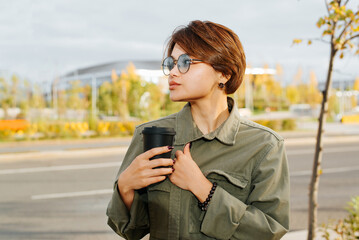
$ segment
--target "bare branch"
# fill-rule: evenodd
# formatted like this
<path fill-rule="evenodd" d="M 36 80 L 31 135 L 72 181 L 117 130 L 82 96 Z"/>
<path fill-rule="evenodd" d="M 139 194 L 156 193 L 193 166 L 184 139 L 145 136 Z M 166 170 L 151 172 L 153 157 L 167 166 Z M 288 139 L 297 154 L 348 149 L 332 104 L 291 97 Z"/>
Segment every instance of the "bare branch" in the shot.
<path fill-rule="evenodd" d="M 348 44 L 346 43 L 353 39 L 357 37 L 359 37 L 359 34 L 358 34 L 356 35 L 355 35 L 345 40 L 342 45 L 343 46 L 346 44 Z"/>
<path fill-rule="evenodd" d="M 311 39 L 313 40 L 322 42 L 328 44 L 330 44 L 330 42 L 325 40 L 321 38 L 314 38 L 316 39 Z"/>
<path fill-rule="evenodd" d="M 349 41 L 357 37 L 359 37 L 359 34 L 355 35 L 349 38 L 348 41 Z"/>
<path fill-rule="evenodd" d="M 336 31 L 337 21 L 334 21 L 333 19 L 333 28 L 332 29 L 333 31 L 331 35 L 332 35 L 332 37 L 333 39 L 336 33 Z"/>
<path fill-rule="evenodd" d="M 329 16 L 330 12 L 328 5 L 328 2 L 325 0 L 325 2 L 324 0 L 326 8 Z"/>
<path fill-rule="evenodd" d="M 346 3 L 345 1 L 344 6 L 346 6 L 349 1 L 350 0 L 346 0 Z"/>
<path fill-rule="evenodd" d="M 345 26 L 342 31 L 338 37 L 339 38 L 343 37 L 342 36 L 350 25 L 352 24 L 353 20 L 351 19 Z M 354 15 L 357 15 L 359 12 L 358 10 Z M 347 0 L 346 3 L 349 1 L 350 0 Z"/>
<path fill-rule="evenodd" d="M 338 37 L 339 38 L 341 38 L 344 33 L 348 27 L 349 27 L 352 22 L 352 18 L 346 25 Z"/>

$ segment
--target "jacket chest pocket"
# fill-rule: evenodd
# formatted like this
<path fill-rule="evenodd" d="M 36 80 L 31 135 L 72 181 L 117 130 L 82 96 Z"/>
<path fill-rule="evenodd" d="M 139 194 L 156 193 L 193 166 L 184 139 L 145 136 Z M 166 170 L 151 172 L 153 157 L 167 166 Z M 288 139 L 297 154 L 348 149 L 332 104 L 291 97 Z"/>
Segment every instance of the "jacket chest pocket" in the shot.
<path fill-rule="evenodd" d="M 150 236 L 160 239 L 167 239 L 167 235 L 169 210 L 169 204 L 170 192 L 171 186 L 168 178 L 165 180 L 147 187 L 148 197 L 148 205 L 150 224 Z"/>
<path fill-rule="evenodd" d="M 227 172 L 220 170 L 212 170 L 205 174 L 207 177 L 211 182 L 215 182 L 230 194 L 237 198 L 243 202 L 245 203 L 247 199 L 249 192 L 248 180 L 239 174 Z"/>
<path fill-rule="evenodd" d="M 249 192 L 249 187 L 248 180 L 241 176 L 235 173 L 226 172 L 221 170 L 211 170 L 204 173 L 207 178 L 212 182 L 216 182 L 218 186 L 222 188 L 230 194 L 243 202 L 246 202 Z M 200 210 L 198 206 L 198 199 L 193 196 L 191 203 L 191 213 L 189 216 L 189 229 L 190 233 L 200 233 L 201 223 L 203 220 L 205 212 Z"/>

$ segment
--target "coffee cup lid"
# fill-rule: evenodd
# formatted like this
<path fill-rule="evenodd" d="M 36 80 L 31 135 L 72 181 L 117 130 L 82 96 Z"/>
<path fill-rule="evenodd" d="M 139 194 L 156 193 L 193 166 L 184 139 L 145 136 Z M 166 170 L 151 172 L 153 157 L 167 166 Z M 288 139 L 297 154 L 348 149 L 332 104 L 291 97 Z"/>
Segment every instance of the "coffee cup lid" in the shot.
<path fill-rule="evenodd" d="M 141 132 L 144 134 L 148 134 L 146 135 L 153 134 L 158 134 L 171 135 L 175 135 L 176 133 L 174 129 L 175 128 L 171 128 L 159 127 L 154 126 L 150 127 L 145 127 L 143 131 Z"/>

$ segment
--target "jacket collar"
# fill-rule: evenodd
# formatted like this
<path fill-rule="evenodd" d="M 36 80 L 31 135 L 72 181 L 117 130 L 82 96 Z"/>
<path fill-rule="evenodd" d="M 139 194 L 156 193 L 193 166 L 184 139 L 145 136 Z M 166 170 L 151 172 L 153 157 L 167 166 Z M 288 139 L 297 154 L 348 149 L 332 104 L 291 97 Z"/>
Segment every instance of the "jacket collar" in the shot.
<path fill-rule="evenodd" d="M 233 99 L 227 96 L 227 101 L 229 109 L 232 109 L 229 116 L 224 123 L 215 130 L 214 131 L 204 135 L 199 129 L 196 125 L 193 119 L 191 112 L 191 107 L 188 102 L 181 111 L 177 113 L 176 122 L 176 130 L 175 145 L 183 145 L 190 142 L 203 138 L 207 140 L 212 140 L 215 138 L 224 144 L 229 145 L 234 145 L 236 137 L 239 131 L 240 123 L 240 118 L 238 110 L 236 105 Z"/>

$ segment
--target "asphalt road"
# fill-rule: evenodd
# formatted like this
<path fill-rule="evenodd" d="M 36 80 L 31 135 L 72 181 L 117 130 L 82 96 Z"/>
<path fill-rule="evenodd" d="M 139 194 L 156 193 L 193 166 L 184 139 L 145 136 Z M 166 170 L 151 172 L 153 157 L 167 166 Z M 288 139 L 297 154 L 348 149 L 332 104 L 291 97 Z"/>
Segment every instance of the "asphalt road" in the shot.
<path fill-rule="evenodd" d="M 57 151 L 40 154 L 29 154 L 25 157 L 0 158 L 0 239 L 105 239 L 119 239 L 106 224 L 107 219 L 105 213 L 108 202 L 111 196 L 112 184 L 125 152 L 125 147 L 111 147 L 113 148 L 85 150 Z M 342 217 L 346 214 L 344 207 L 351 197 L 359 195 L 359 151 L 358 142 L 339 140 L 324 145 L 323 174 L 320 179 L 319 202 L 319 223 Z M 302 141 L 287 146 L 291 178 L 291 230 L 307 229 L 308 182 L 310 178 L 314 151 L 314 147 L 311 142 Z M 122 142 L 119 146 L 126 146 Z"/>

